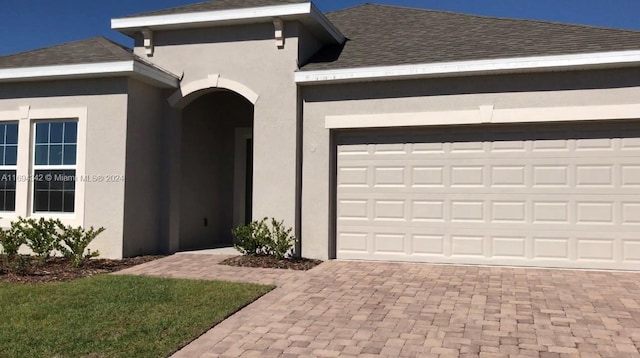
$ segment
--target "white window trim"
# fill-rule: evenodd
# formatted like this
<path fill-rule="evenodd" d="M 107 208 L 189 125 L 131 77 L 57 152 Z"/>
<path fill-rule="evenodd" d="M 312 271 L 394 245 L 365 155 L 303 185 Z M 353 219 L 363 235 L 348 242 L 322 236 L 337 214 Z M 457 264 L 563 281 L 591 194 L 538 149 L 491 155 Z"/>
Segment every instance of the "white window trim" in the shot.
<path fill-rule="evenodd" d="M 54 170 L 52 171 L 72 170 L 76 172 L 76 186 L 75 193 L 77 196 L 77 186 L 78 182 L 77 178 L 81 178 L 78 174 L 77 157 L 75 165 L 35 165 L 35 149 L 36 145 L 35 141 L 36 129 L 38 123 L 65 122 L 78 122 L 78 118 L 57 118 L 55 119 L 39 119 L 31 122 L 31 129 L 32 133 L 31 140 L 31 148 L 32 150 L 30 154 L 31 159 L 30 174 L 35 178 L 35 174 L 36 170 Z M 77 199 L 75 196 L 74 209 L 74 213 L 60 212 L 35 212 L 35 179 L 31 183 L 30 207 L 31 211 L 30 216 L 37 217 L 47 217 L 72 218 L 75 214 Z M 76 158 L 78 153 L 78 143 L 76 143 Z"/>
<path fill-rule="evenodd" d="M 52 120 L 77 119 L 77 141 L 76 168 L 76 178 L 82 178 L 86 176 L 86 153 L 87 121 L 88 111 L 86 107 L 81 108 L 47 109 L 31 110 L 28 124 L 31 130 L 29 139 L 27 142 L 30 148 L 28 160 L 33 161 L 33 154 L 31 153 L 35 148 L 33 147 L 35 132 L 35 122 L 45 120 Z M 84 226 L 85 194 L 85 180 L 76 180 L 75 206 L 75 210 L 73 214 L 61 213 L 34 213 L 33 207 L 34 191 L 33 181 L 29 183 L 29 189 L 28 194 L 30 205 L 28 209 L 29 216 L 37 218 L 41 217 L 48 218 L 59 218 L 65 225 Z M 30 162 L 28 167 L 29 173 L 33 173 L 34 162 Z"/>
<path fill-rule="evenodd" d="M 9 111 L 0 111 L 0 122 L 18 122 L 18 161 L 15 167 L 17 179 L 21 174 L 25 173 L 20 171 L 25 169 L 21 165 L 21 159 L 25 156 L 20 154 L 23 149 L 24 134 L 24 120 L 28 119 L 29 115 L 29 106 L 20 106 L 18 109 Z M 14 212 L 0 212 L 0 227 L 9 227 L 11 222 L 15 220 L 20 216 L 26 216 L 26 204 L 28 199 L 26 192 L 24 191 L 26 182 L 22 184 L 20 180 L 16 180 L 16 204 Z M 28 132 L 27 134 L 27 146 L 28 144 Z"/>
<path fill-rule="evenodd" d="M 45 120 L 53 120 L 74 119 L 78 121 L 76 175 L 77 177 L 86 176 L 86 154 L 88 109 L 84 107 L 68 108 L 47 108 L 31 109 L 28 105 L 12 111 L 0 111 L 0 121 L 11 121 L 19 123 L 18 132 L 18 159 L 16 173 L 19 178 L 30 178 L 32 172 L 34 130 L 36 121 Z M 16 187 L 16 208 L 15 213 L 0 213 L 0 226 L 7 227 L 19 217 L 50 218 L 60 219 L 65 225 L 84 226 L 85 206 L 85 182 L 81 180 L 76 182 L 75 212 L 71 214 L 49 213 L 33 213 L 33 182 L 29 180 L 17 180 Z"/>
<path fill-rule="evenodd" d="M 16 173 L 16 179 L 18 174 L 18 166 L 16 162 L 16 165 L 0 165 L 0 171 L 7 171 L 14 170 Z M 3 216 L 9 216 L 14 217 L 17 207 L 17 186 L 16 188 L 16 208 L 14 208 L 14 211 L 0 211 L 0 223 Z M 19 126 L 19 119 L 11 119 L 8 115 L 5 120 L 2 116 L 2 112 L 0 112 L 0 124 L 6 124 L 7 122 L 12 123 L 18 124 L 18 128 Z M 17 185 L 17 179 L 16 182 Z M 19 142 L 19 137 L 18 140 Z"/>

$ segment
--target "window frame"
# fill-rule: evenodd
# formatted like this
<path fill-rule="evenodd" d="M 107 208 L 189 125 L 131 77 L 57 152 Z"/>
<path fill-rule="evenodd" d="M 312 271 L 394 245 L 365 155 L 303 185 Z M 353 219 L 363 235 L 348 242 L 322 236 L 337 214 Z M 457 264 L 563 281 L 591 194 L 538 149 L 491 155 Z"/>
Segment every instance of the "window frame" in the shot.
<path fill-rule="evenodd" d="M 19 152 L 25 152 L 30 154 L 23 157 L 24 162 L 19 162 L 20 172 L 27 177 L 33 173 L 33 167 L 35 156 L 35 123 L 42 121 L 62 121 L 72 119 L 77 121 L 76 174 L 76 178 L 85 177 L 86 173 L 87 123 L 88 111 L 87 107 L 79 107 L 75 108 L 30 109 L 27 116 L 21 123 L 25 128 L 24 138 L 19 135 Z M 33 180 L 22 181 L 22 190 L 25 196 L 21 196 L 21 203 L 25 206 L 20 214 L 26 217 L 60 219 L 65 225 L 84 226 L 85 192 L 85 181 L 76 179 L 74 213 L 38 212 L 34 211 L 34 184 Z"/>
<path fill-rule="evenodd" d="M 15 184 L 16 188 L 14 190 L 15 194 L 14 203 L 14 210 L 10 211 L 6 211 L 0 210 L 0 215 L 4 215 L 15 216 L 17 211 L 18 191 L 17 192 L 18 173 L 18 169 L 20 133 L 20 124 L 19 120 L 4 119 L 0 118 L 0 125 L 16 124 L 17 128 L 17 134 L 16 153 L 16 165 L 8 165 L 0 164 L 0 171 L 14 171 L 16 180 L 15 179 Z M 6 144 L 1 146 L 4 146 L 6 151 Z"/>
<path fill-rule="evenodd" d="M 18 122 L 18 147 L 16 193 L 16 203 L 15 212 L 0 212 L 0 227 L 7 227 L 19 217 L 50 218 L 60 219 L 64 225 L 84 226 L 85 196 L 85 181 L 76 181 L 75 213 L 71 214 L 51 213 L 33 213 L 33 181 L 29 179 L 33 157 L 32 153 L 35 133 L 33 122 L 40 120 L 58 120 L 73 119 L 77 120 L 76 176 L 86 177 L 87 128 L 88 108 L 83 106 L 62 108 L 40 107 L 34 109 L 29 106 L 17 106 L 13 110 L 0 110 L 0 122 Z"/>
<path fill-rule="evenodd" d="M 31 163 L 30 168 L 31 188 L 30 199 L 31 216 L 54 217 L 74 217 L 77 209 L 77 186 L 79 179 L 78 173 L 79 129 L 79 120 L 76 118 L 58 118 L 54 119 L 37 119 L 32 121 L 31 126 L 32 135 L 31 136 Z M 62 158 L 63 164 L 59 165 L 36 165 L 37 129 L 39 123 L 56 123 L 67 123 L 72 122 L 76 123 L 76 142 L 72 144 L 76 145 L 76 164 L 72 165 L 64 164 L 64 158 Z M 35 211 L 36 181 L 36 171 L 65 171 L 68 170 L 74 170 L 76 179 L 74 190 L 74 212 L 56 211 Z M 51 141 L 46 144 L 51 145 Z"/>

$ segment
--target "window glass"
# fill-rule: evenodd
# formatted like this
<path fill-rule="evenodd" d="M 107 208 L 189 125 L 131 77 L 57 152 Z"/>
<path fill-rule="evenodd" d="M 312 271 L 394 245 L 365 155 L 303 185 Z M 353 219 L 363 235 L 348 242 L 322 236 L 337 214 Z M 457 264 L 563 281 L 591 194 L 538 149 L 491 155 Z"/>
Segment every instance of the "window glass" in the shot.
<path fill-rule="evenodd" d="M 69 213 L 73 213 L 75 209 L 75 191 L 77 147 L 77 121 L 47 121 L 36 123 L 36 128 L 34 148 L 34 212 Z"/>
<path fill-rule="evenodd" d="M 18 136 L 18 123 L 14 122 L 0 122 L 0 212 L 15 212 L 16 187 L 17 144 Z"/>

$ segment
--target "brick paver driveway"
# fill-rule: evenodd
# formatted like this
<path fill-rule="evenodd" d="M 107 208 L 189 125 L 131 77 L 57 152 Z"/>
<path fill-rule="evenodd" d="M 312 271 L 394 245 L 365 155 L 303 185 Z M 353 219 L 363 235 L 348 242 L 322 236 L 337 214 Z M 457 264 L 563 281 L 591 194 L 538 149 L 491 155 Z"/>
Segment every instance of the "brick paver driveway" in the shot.
<path fill-rule="evenodd" d="M 630 273 L 448 266 L 352 262 L 328 262 L 306 273 L 256 269 L 231 268 L 215 265 L 222 258 L 210 256 L 178 255 L 133 269 L 132 273 L 191 278 L 278 283 L 278 288 L 222 323 L 175 355 L 179 357 L 284 357 L 315 356 L 464 357 L 571 357 L 640 357 L 640 274 Z"/>

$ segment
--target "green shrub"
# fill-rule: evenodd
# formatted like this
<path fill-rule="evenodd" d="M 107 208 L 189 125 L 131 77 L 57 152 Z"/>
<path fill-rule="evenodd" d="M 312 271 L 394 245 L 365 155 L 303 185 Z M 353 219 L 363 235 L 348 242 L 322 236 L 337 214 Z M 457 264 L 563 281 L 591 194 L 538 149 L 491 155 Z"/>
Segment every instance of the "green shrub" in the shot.
<path fill-rule="evenodd" d="M 5 256 L 3 261 L 4 267 L 6 272 L 22 276 L 28 275 L 31 271 L 32 265 L 32 261 L 29 256 L 20 255 L 16 255 L 11 257 Z"/>
<path fill-rule="evenodd" d="M 265 218 L 260 221 L 254 221 L 245 226 L 235 228 L 232 232 L 235 239 L 235 248 L 243 254 L 252 256 L 259 255 L 269 255 L 281 260 L 292 254 L 296 239 L 291 233 L 293 229 L 284 227 L 284 221 L 278 221 L 272 218 L 270 222 L 270 228 L 267 223 L 269 219 Z"/>
<path fill-rule="evenodd" d="M 0 259 L 0 273 L 11 273 L 19 275 L 24 275 L 28 273 L 30 264 L 30 260 L 18 254 L 19 250 L 25 243 L 24 238 L 19 232 L 15 223 L 12 223 L 10 229 L 0 229 L 0 245 L 2 250 L 0 251 L 3 255 Z"/>
<path fill-rule="evenodd" d="M 19 250 L 25 243 L 23 236 L 18 233 L 15 223 L 12 223 L 10 229 L 0 229 L 0 245 L 2 249 L 1 252 L 4 254 L 0 258 L 0 274 L 5 273 L 11 273 L 19 275 L 26 275 L 29 271 L 30 265 L 30 261 L 29 259 L 18 254 Z"/>
<path fill-rule="evenodd" d="M 267 219 L 266 218 L 260 221 L 254 221 L 245 226 L 238 227 L 232 230 L 232 234 L 235 239 L 235 248 L 243 254 L 251 256 L 267 254 L 269 253 L 265 251 L 266 245 L 269 240 L 270 233 L 266 223 Z"/>
<path fill-rule="evenodd" d="M 271 223 L 270 239 L 267 243 L 267 251 L 279 260 L 281 260 L 293 254 L 293 250 L 296 240 L 295 236 L 291 234 L 293 228 L 286 228 L 284 225 L 284 221 L 278 221 L 272 218 Z"/>
<path fill-rule="evenodd" d="M 2 248 L 1 252 L 10 258 L 15 257 L 23 244 L 25 244 L 24 237 L 18 234 L 16 225 L 13 222 L 10 229 L 0 229 L 0 245 Z"/>
<path fill-rule="evenodd" d="M 50 257 L 53 251 L 57 248 L 59 240 L 59 233 L 58 228 L 61 224 L 59 220 L 39 218 L 38 220 L 32 218 L 30 219 L 19 218 L 17 222 L 12 223 L 12 230 L 14 230 L 17 235 L 22 237 L 22 239 L 38 258 L 45 260 Z"/>
<path fill-rule="evenodd" d="M 59 222 L 58 226 L 61 231 L 57 248 L 65 258 L 69 259 L 73 267 L 80 267 L 88 260 L 97 257 L 101 254 L 97 251 L 93 252 L 87 248 L 95 238 L 106 229 L 102 227 L 96 230 L 92 226 L 88 231 L 81 227 L 65 226 Z"/>

